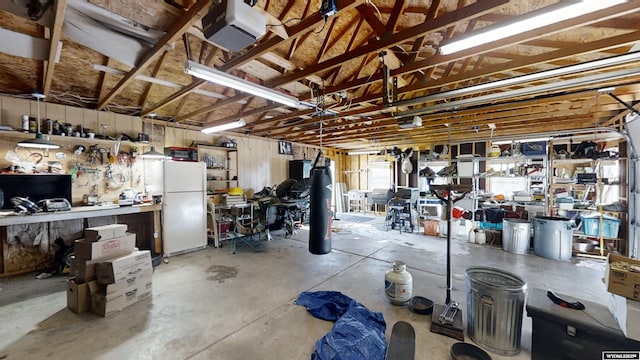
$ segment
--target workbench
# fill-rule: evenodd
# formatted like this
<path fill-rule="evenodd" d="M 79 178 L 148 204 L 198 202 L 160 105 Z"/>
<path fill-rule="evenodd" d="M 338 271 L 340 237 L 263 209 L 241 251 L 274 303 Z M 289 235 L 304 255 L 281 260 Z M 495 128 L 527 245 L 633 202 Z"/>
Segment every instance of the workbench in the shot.
<path fill-rule="evenodd" d="M 136 234 L 136 246 L 141 249 L 148 249 L 155 253 L 162 253 L 161 224 L 161 204 L 145 204 L 128 206 L 109 205 L 72 207 L 70 211 L 44 212 L 29 215 L 16 213 L 12 211 L 0 211 L 0 239 L 3 243 L 0 247 L 0 278 L 44 269 L 51 265 L 50 260 L 55 251 L 52 246 L 54 239 L 50 230 L 62 222 L 70 222 L 76 227 L 80 227 L 80 237 L 83 230 L 91 220 L 94 224 L 121 223 L 128 225 L 128 232 Z M 41 224 L 41 229 L 46 232 L 45 241 L 35 246 L 30 246 L 22 244 L 10 244 L 8 237 L 9 230 L 16 226 L 32 226 L 29 224 Z M 66 244 L 76 239 L 65 239 Z M 26 255 L 20 259 L 19 254 Z"/>

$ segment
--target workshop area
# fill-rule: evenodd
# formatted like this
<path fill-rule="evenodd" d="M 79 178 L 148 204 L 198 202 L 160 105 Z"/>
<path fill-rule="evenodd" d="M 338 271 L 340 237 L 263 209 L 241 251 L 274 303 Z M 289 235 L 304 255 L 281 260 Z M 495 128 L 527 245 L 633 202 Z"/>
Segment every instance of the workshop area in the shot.
<path fill-rule="evenodd" d="M 66 309 L 65 278 L 37 280 L 30 276 L 0 281 L 3 293 L 0 315 L 7 321 L 0 331 L 2 355 L 8 358 L 41 358 L 62 359 L 78 356 L 80 348 L 85 358 L 152 358 L 167 357 L 183 359 L 295 359 L 308 358 L 318 340 L 332 328 L 333 323 L 315 318 L 294 301 L 301 292 L 327 290 L 343 292 L 372 310 L 383 314 L 390 334 L 392 323 L 404 320 L 414 325 L 416 336 L 416 359 L 448 359 L 451 347 L 458 340 L 430 332 L 431 316 L 411 312 L 407 306 L 392 305 L 385 294 L 384 279 L 394 260 L 403 258 L 413 278 L 413 293 L 443 304 L 446 293 L 446 238 L 385 231 L 382 216 L 357 216 L 353 222 L 340 214 L 345 219 L 334 222 L 333 249 L 331 256 L 316 256 L 309 253 L 307 247 L 308 228 L 304 227 L 286 239 L 282 230 L 273 232 L 273 240 L 265 245 L 262 253 L 244 248 L 231 257 L 225 250 L 212 248 L 175 257 L 155 269 L 153 297 L 106 318 L 100 318 L 90 313 L 74 314 Z M 571 300 L 607 304 L 606 290 L 601 278 L 604 270 L 602 262 L 586 259 L 558 262 L 531 254 L 515 256 L 496 247 L 473 244 L 461 238 L 452 242 L 453 300 L 459 301 L 466 318 L 465 271 L 470 266 L 489 266 L 508 270 L 526 279 L 529 291 L 535 288 L 570 294 Z M 522 350 L 518 356 L 491 355 L 493 359 L 531 359 L 532 319 L 524 313 L 522 317 Z"/>
<path fill-rule="evenodd" d="M 0 0 L 0 335 L 0 359 L 293 359 L 338 360 L 640 359 L 640 0 L 139 0 Z"/>

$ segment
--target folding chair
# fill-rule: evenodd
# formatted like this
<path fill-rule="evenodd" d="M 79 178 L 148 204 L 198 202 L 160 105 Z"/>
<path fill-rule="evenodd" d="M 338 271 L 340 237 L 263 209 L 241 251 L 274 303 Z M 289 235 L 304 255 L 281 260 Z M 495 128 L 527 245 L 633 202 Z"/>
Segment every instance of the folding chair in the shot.
<path fill-rule="evenodd" d="M 258 252 L 262 250 L 263 236 L 265 232 L 265 227 L 261 224 L 260 220 L 254 220 L 248 223 L 242 221 L 242 219 L 236 219 L 234 225 L 233 237 L 231 239 L 229 253 L 236 254 L 236 248 L 244 246 L 249 247 Z"/>

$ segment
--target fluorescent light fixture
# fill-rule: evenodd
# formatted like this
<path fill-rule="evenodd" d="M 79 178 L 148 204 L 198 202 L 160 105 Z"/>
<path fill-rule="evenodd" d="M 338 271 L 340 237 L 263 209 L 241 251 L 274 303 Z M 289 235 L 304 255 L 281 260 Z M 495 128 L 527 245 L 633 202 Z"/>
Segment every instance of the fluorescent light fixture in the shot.
<path fill-rule="evenodd" d="M 432 112 L 448 109 L 454 109 L 466 106 L 476 105 L 494 102 L 500 100 L 509 99 L 524 96 L 532 96 L 535 94 L 572 88 L 577 88 L 600 83 L 606 81 L 612 81 L 622 79 L 640 74 L 640 67 L 636 67 L 603 73 L 561 81 L 516 89 L 507 91 L 446 102 L 420 108 L 410 110 L 397 114 L 397 116 L 409 116 L 425 114 Z M 418 98 L 412 100 L 417 102 Z"/>
<path fill-rule="evenodd" d="M 33 148 L 46 149 L 57 149 L 61 147 L 56 144 L 51 142 L 43 137 L 43 135 L 40 131 L 40 123 L 41 119 L 40 112 L 40 100 L 45 98 L 44 94 L 37 93 L 33 93 L 32 96 L 36 98 L 37 102 L 37 120 L 36 118 L 37 126 L 37 131 L 34 139 L 29 139 L 18 142 L 19 147 Z"/>
<path fill-rule="evenodd" d="M 540 9 L 527 14 L 524 14 L 511 21 L 488 26 L 469 35 L 442 45 L 439 52 L 443 55 L 447 55 L 512 36 L 560 22 L 614 6 L 626 2 L 626 0 L 564 0 L 555 5 Z"/>
<path fill-rule="evenodd" d="M 360 151 L 350 151 L 346 154 L 351 155 L 370 155 L 379 154 L 380 152 L 380 150 L 364 150 Z"/>
<path fill-rule="evenodd" d="M 273 101 L 291 107 L 298 107 L 299 103 L 298 99 L 252 82 L 233 76 L 223 72 L 190 60 L 188 60 L 185 66 L 185 72 L 190 75 L 224 86 L 230 87 L 237 90 Z"/>
<path fill-rule="evenodd" d="M 615 90 L 617 88 L 613 86 L 612 87 L 608 87 L 602 88 L 597 90 L 598 93 L 609 93 Z"/>
<path fill-rule="evenodd" d="M 432 101 L 462 96 L 472 93 L 510 86 L 533 81 L 551 78 L 593 70 L 613 66 L 622 65 L 628 63 L 640 61 L 640 51 L 629 53 L 567 66 L 514 77 L 476 85 L 453 90 L 396 102 L 393 106 L 405 106 Z"/>
<path fill-rule="evenodd" d="M 492 144 L 496 145 L 500 145 L 516 143 L 527 142 L 545 142 L 550 140 L 550 137 L 544 137 L 542 138 L 526 138 L 510 140 L 506 140 L 492 141 Z"/>
<path fill-rule="evenodd" d="M 245 126 L 246 124 L 245 120 L 244 119 L 240 119 L 240 120 L 233 122 L 210 127 L 202 129 L 201 132 L 207 134 L 233 129 Z"/>

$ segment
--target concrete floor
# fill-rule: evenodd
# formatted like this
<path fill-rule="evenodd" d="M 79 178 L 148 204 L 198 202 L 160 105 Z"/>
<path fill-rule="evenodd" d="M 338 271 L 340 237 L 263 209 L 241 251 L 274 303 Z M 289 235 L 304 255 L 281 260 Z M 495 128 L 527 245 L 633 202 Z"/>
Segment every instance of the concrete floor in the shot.
<path fill-rule="evenodd" d="M 400 233 L 396 230 L 385 231 L 382 217 L 340 214 L 342 220 L 333 222 L 332 253 L 318 257 L 307 252 L 308 227 L 301 229 L 291 238 L 285 239 L 282 231 L 272 232 L 273 238 L 259 254 L 243 247 L 234 254 L 228 254 L 228 247 L 207 249 L 170 258 L 168 263 L 155 268 L 152 297 L 106 318 L 87 313 L 76 315 L 66 308 L 66 277 L 60 276 L 39 280 L 30 275 L 0 280 L 0 359 L 309 359 L 316 341 L 332 328 L 333 323 L 314 318 L 293 302 L 302 291 L 331 290 L 340 291 L 375 311 L 382 312 L 387 324 L 387 339 L 394 323 L 399 320 L 409 321 L 416 330 L 416 359 L 449 359 L 450 346 L 457 340 L 430 332 L 430 317 L 411 313 L 406 307 L 391 305 L 384 295 L 384 276 L 394 259 L 405 260 L 413 277 L 413 293 L 444 304 L 446 292 L 446 239 L 415 233 Z M 492 266 L 525 277 L 529 289 L 535 287 L 606 304 L 607 294 L 602 279 L 605 263 L 601 260 L 574 258 L 570 261 L 557 261 L 541 258 L 534 254 L 516 255 L 495 247 L 467 243 L 467 236 L 459 236 L 452 243 L 453 298 L 466 310 L 465 269 L 471 266 Z M 530 359 L 532 324 L 524 311 L 520 355 L 507 357 L 491 354 L 493 359 Z"/>

